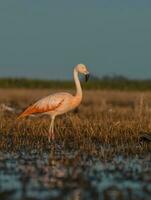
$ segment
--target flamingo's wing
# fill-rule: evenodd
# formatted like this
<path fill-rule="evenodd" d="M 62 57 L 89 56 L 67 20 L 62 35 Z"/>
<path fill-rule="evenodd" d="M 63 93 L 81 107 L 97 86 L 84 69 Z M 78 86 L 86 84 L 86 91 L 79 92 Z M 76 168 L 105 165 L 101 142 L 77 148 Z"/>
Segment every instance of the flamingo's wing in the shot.
<path fill-rule="evenodd" d="M 31 114 L 45 113 L 48 112 L 53 111 L 58 108 L 62 104 L 64 100 L 63 96 L 59 95 L 51 95 L 49 96 L 44 98 L 38 101 L 32 105 L 30 106 L 22 113 L 21 114 L 18 118 L 21 118 L 27 116 Z"/>

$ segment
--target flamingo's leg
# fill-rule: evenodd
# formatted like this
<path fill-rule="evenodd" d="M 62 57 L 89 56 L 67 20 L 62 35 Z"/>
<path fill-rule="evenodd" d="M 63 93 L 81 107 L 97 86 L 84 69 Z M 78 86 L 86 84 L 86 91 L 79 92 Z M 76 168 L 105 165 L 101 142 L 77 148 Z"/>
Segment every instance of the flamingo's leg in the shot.
<path fill-rule="evenodd" d="M 54 130 L 54 122 L 55 118 L 53 117 L 52 116 L 51 124 L 50 125 L 48 138 L 49 142 L 52 141 L 56 140 L 55 139 Z"/>

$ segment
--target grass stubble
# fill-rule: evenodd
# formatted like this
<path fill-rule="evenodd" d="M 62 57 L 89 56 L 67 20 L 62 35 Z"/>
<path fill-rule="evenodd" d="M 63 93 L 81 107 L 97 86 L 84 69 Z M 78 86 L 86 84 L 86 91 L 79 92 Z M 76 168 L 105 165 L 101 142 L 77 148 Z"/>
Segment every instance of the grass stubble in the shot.
<path fill-rule="evenodd" d="M 109 159 L 116 155 L 122 155 L 126 156 L 137 155 L 142 155 L 150 152 L 151 148 L 150 143 L 140 142 L 139 139 L 142 133 L 143 132 L 151 132 L 151 92 L 132 92 L 110 91 L 105 91 L 93 90 L 84 92 L 84 99 L 78 110 L 57 118 L 55 123 L 56 143 L 61 145 L 62 150 L 76 151 L 84 153 L 104 159 Z M 26 107 L 33 102 L 42 97 L 57 91 L 24 89 L 0 89 L 0 102 L 9 106 L 15 108 L 16 112 L 14 113 L 6 111 L 0 111 L 0 150 L 12 151 L 16 151 L 24 148 L 29 149 L 34 149 L 41 151 L 48 149 L 50 152 L 51 148 L 48 142 L 47 136 L 50 123 L 50 118 L 47 116 L 29 117 L 16 122 L 17 115 Z"/>

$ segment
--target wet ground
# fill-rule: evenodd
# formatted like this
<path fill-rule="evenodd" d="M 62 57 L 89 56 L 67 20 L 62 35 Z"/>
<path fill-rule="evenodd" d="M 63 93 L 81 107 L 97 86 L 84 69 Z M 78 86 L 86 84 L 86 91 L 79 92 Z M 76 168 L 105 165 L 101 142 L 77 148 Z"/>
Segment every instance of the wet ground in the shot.
<path fill-rule="evenodd" d="M 87 199 L 85 200 L 94 199 L 99 199 L 110 200 L 121 199 L 125 200 L 129 199 L 146 200 L 150 200 L 151 196 L 151 155 L 138 156 L 126 158 L 120 156 L 116 156 L 109 160 L 103 160 L 80 152 L 64 151 L 63 153 L 60 147 L 40 152 L 36 150 L 27 151 L 23 149 L 17 152 L 0 152 L 0 199 L 5 200 L 5 199 L 18 200 L 30 200 L 64 199 L 70 200 Z"/>

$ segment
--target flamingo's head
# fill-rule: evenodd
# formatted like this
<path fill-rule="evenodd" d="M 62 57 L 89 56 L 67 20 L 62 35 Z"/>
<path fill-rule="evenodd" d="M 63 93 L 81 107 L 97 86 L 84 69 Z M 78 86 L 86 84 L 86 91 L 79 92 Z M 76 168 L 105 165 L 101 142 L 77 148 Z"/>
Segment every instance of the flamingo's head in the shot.
<path fill-rule="evenodd" d="M 76 67 L 77 72 L 78 72 L 85 75 L 85 77 L 86 83 L 88 81 L 89 77 L 89 72 L 87 68 L 84 64 L 78 64 Z"/>

